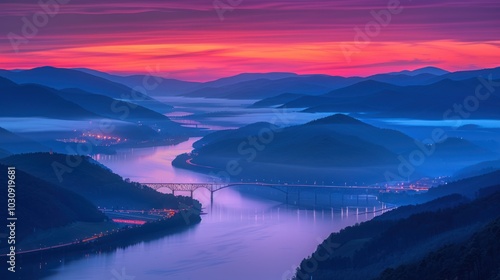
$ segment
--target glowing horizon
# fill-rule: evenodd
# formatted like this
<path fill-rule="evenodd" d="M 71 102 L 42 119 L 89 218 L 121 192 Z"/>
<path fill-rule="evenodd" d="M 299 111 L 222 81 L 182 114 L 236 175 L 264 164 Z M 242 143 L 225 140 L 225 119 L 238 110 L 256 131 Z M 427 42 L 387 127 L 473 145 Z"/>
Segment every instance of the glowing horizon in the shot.
<path fill-rule="evenodd" d="M 48 16 L 46 24 L 39 27 L 32 38 L 24 37 L 22 30 L 26 19 L 33 23 L 33 15 L 44 11 L 36 2 L 25 0 L 0 4 L 2 16 L 6 24 L 0 26 L 0 32 L 5 35 L 0 40 L 0 69 L 25 69 L 46 66 L 69 68 L 87 68 L 118 74 L 147 73 L 146 68 L 158 68 L 162 77 L 194 81 L 208 81 L 241 73 L 290 72 L 301 74 L 324 74 L 342 76 L 361 76 L 433 66 L 452 71 L 497 67 L 500 63 L 500 38 L 495 35 L 500 26 L 500 4 L 496 1 L 437 1 L 423 0 L 416 3 L 400 0 L 377 1 L 378 6 L 367 0 L 349 1 L 329 1 L 283 0 L 270 3 L 260 0 L 242 1 L 223 14 L 224 20 L 220 19 L 211 1 L 192 0 L 188 3 L 171 1 L 147 0 L 140 3 L 129 1 L 72 1 L 58 7 L 58 13 Z M 375 21 L 379 29 L 364 29 Z M 355 38 L 362 41 L 366 43 L 354 43 Z M 23 36 L 26 41 L 12 35 Z"/>

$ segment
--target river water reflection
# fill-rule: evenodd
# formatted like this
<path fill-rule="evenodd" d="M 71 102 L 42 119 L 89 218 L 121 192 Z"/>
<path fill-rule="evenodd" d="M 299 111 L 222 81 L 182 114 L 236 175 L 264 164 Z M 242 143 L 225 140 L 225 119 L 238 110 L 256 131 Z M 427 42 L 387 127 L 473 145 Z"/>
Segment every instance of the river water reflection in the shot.
<path fill-rule="evenodd" d="M 333 205 L 333 207 L 314 210 L 296 206 L 288 206 L 276 201 L 257 198 L 235 189 L 228 188 L 214 194 L 214 204 L 210 206 L 210 195 L 208 191 L 200 189 L 195 192 L 194 196 L 202 202 L 206 214 L 202 216 L 202 222 L 184 231 L 110 252 L 86 256 L 63 264 L 51 270 L 51 276 L 44 279 L 118 279 L 161 279 L 192 280 L 203 279 L 226 280 L 280 280 L 292 276 L 291 272 L 303 258 L 311 254 L 319 243 L 331 233 L 350 225 L 370 219 L 374 217 L 373 210 L 378 210 L 384 206 L 372 200 L 359 202 L 354 205 Z M 206 182 L 207 176 L 173 168 L 170 163 L 176 155 L 190 150 L 191 145 L 196 138 L 176 146 L 126 150 L 112 156 L 97 155 L 96 159 L 122 176 L 139 182 Z"/>

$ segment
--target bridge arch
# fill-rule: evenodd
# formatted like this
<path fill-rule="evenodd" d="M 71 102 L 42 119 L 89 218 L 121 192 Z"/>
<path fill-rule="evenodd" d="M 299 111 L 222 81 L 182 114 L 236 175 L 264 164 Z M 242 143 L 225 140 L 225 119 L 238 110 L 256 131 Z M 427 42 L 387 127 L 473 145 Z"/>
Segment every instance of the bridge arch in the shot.
<path fill-rule="evenodd" d="M 193 197 L 193 194 L 197 189 L 204 188 L 210 191 L 212 204 L 213 202 L 213 196 L 215 192 L 231 187 L 240 186 L 258 186 L 270 188 L 277 190 L 285 194 L 286 198 L 286 202 L 288 205 L 288 197 L 291 189 L 296 188 L 300 199 L 300 191 L 305 189 L 314 190 L 316 195 L 316 190 L 321 189 L 326 189 L 344 192 L 363 192 L 364 194 L 371 193 L 375 193 L 377 194 L 382 191 L 387 191 L 387 188 L 364 186 L 336 186 L 299 184 L 275 183 L 251 182 L 233 182 L 225 184 L 217 183 L 140 183 L 143 185 L 151 188 L 157 190 L 164 188 L 170 189 L 175 196 L 175 191 L 181 191 L 190 192 L 191 198 Z"/>

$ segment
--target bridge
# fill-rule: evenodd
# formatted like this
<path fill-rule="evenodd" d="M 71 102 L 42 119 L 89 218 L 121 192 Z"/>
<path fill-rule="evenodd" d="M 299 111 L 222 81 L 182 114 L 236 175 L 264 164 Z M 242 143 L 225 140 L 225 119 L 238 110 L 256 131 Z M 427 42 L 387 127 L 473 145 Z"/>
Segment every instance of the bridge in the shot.
<path fill-rule="evenodd" d="M 229 183 L 141 183 L 141 184 L 156 190 L 164 188 L 171 190 L 173 195 L 177 192 L 189 192 L 192 199 L 194 191 L 195 191 L 201 188 L 207 189 L 211 195 L 211 202 L 213 202 L 213 196 L 215 192 L 231 187 L 240 186 L 251 186 L 272 188 L 285 194 L 286 198 L 286 203 L 288 203 L 289 194 L 295 189 L 300 200 L 300 193 L 301 189 L 316 190 L 320 189 L 324 190 L 345 192 L 361 194 L 378 194 L 381 192 L 386 192 L 392 189 L 385 187 L 361 186 L 338 186 L 328 185 L 306 184 L 269 183 L 259 182 L 231 182 Z M 315 199 L 317 200 L 316 192 L 315 194 Z M 427 190 L 427 187 L 421 190 Z"/>

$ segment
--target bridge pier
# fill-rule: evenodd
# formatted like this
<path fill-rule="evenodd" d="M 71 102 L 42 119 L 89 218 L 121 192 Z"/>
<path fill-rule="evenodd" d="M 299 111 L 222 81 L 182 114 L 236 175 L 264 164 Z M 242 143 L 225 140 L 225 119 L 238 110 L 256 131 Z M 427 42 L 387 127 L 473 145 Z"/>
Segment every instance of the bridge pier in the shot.
<path fill-rule="evenodd" d="M 368 193 L 374 193 L 375 197 L 380 193 L 381 188 L 357 186 L 355 190 L 352 186 L 317 186 L 316 184 L 312 185 L 291 185 L 284 183 L 282 184 L 254 182 L 249 182 L 247 183 L 228 183 L 224 184 L 208 183 L 145 183 L 141 184 L 156 190 L 163 188 L 167 188 L 171 190 L 171 194 L 175 196 L 177 191 L 186 192 L 190 192 L 191 198 L 195 197 L 193 192 L 200 188 L 204 188 L 210 191 L 210 200 L 213 205 L 214 198 L 214 192 L 233 186 L 242 185 L 253 185 L 256 189 L 259 187 L 269 187 L 285 193 L 285 203 L 290 204 L 290 195 L 296 192 L 292 189 L 297 189 L 297 199 L 292 199 L 296 205 L 300 205 L 301 190 L 308 192 L 314 191 L 315 204 L 318 204 L 317 192 L 320 191 L 320 195 L 324 193 L 322 189 L 330 189 L 329 198 L 330 206 L 333 202 L 332 194 L 340 194 L 343 206 L 346 202 L 345 197 L 347 194 L 347 200 L 351 199 L 353 195 L 357 195 L 357 202 L 359 206 L 359 196 L 364 194 L 366 202 L 369 202 Z M 359 190 L 364 190 L 366 191 L 359 193 Z"/>

